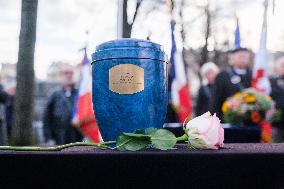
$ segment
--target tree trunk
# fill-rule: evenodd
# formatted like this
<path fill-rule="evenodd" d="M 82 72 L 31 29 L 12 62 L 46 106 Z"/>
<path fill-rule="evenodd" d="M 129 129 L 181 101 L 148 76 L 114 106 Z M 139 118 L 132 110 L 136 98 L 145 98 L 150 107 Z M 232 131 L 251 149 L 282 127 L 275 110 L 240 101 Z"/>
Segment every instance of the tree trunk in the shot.
<path fill-rule="evenodd" d="M 17 82 L 15 99 L 14 114 L 14 120 L 12 130 L 12 143 L 15 145 L 31 145 L 33 140 L 32 133 L 33 108 L 34 86 L 34 55 L 36 36 L 36 30 L 37 10 L 38 0 L 22 0 L 21 19 L 21 25 L 19 41 L 19 47 L 17 67 Z"/>
<path fill-rule="evenodd" d="M 208 3 L 206 7 L 205 8 L 206 20 L 205 33 L 205 37 L 204 35 L 205 42 L 204 46 L 202 48 L 201 53 L 200 66 L 201 66 L 208 61 L 208 39 L 210 35 L 211 20 L 211 16 L 209 8 L 209 0 Z"/>
<path fill-rule="evenodd" d="M 128 0 L 123 0 L 123 26 L 122 37 L 125 38 L 130 38 L 131 35 L 132 25 L 128 23 L 128 16 L 127 12 Z"/>

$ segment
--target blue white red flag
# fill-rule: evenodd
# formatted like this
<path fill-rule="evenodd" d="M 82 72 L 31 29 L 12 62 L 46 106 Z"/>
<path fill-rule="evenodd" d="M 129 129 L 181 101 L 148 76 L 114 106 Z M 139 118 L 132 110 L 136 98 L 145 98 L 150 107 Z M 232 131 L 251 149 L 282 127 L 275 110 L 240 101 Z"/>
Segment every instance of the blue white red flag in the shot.
<path fill-rule="evenodd" d="M 102 141 L 101 137 L 96 120 L 93 109 L 92 104 L 92 78 L 89 59 L 87 58 L 86 49 L 84 51 L 84 56 L 81 65 L 80 81 L 79 86 L 78 94 L 75 105 L 74 109 L 73 118 L 73 123 L 78 126 L 81 132 L 91 140 L 96 143 Z"/>
<path fill-rule="evenodd" d="M 258 51 L 255 56 L 253 69 L 253 73 L 252 86 L 253 87 L 269 95 L 271 91 L 271 88 L 268 76 L 268 54 L 266 45 L 267 37 L 267 1 L 265 1 L 265 8 L 264 12 L 262 28 L 261 32 L 260 43 Z"/>
<path fill-rule="evenodd" d="M 253 69 L 252 88 L 253 87 L 269 95 L 271 91 L 271 87 L 268 76 L 268 54 L 266 45 L 267 37 L 267 16 L 268 0 L 265 0 L 264 5 L 263 23 L 262 26 L 260 41 L 259 49 L 255 56 L 255 57 Z M 272 127 L 270 123 L 268 122 L 263 122 L 260 124 L 261 130 L 262 142 L 271 142 L 272 137 Z"/>
<path fill-rule="evenodd" d="M 172 74 L 171 95 L 171 103 L 176 107 L 180 122 L 183 123 L 184 121 L 187 117 L 192 115 L 192 109 L 191 96 L 190 94 L 188 82 L 187 82 L 185 69 L 182 54 L 182 52 L 177 50 L 174 32 L 175 23 L 173 22 L 171 23 L 172 43 L 171 56 L 170 60 L 172 67 Z"/>

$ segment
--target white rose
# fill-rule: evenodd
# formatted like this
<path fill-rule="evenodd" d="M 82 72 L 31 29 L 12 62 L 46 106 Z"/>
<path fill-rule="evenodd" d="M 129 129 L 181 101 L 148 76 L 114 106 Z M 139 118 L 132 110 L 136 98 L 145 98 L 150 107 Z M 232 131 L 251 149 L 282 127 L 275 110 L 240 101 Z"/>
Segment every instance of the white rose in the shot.
<path fill-rule="evenodd" d="M 186 130 L 188 136 L 189 146 L 193 148 L 202 149 L 217 149 L 224 146 L 224 130 L 220 123 L 220 119 L 214 113 L 213 117 L 210 112 L 208 112 L 204 114 L 191 120 L 185 124 Z"/>

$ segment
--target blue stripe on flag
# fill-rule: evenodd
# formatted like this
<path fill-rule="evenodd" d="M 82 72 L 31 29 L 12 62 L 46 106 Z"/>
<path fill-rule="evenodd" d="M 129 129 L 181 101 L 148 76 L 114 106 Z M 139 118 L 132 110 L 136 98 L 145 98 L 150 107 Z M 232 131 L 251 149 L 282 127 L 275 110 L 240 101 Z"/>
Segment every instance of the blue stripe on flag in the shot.
<path fill-rule="evenodd" d="M 174 56 L 176 52 L 176 45 L 174 33 L 174 30 L 175 24 L 173 20 L 171 23 L 171 30 L 172 44 L 171 53 L 170 62 L 172 66 L 172 72 L 171 70 L 172 78 L 172 82 L 176 76 L 175 73 L 175 67 Z"/>
<path fill-rule="evenodd" d="M 240 46 L 240 41 L 241 43 L 240 38 L 240 31 L 238 21 L 237 22 L 237 27 L 236 25 L 235 35 L 234 46 L 235 48 L 239 48 Z"/>

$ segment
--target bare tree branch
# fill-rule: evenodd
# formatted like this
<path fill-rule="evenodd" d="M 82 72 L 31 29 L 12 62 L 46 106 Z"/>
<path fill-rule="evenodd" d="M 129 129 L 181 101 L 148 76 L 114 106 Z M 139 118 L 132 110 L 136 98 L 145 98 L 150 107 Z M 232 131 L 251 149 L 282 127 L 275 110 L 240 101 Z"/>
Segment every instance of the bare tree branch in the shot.
<path fill-rule="evenodd" d="M 137 16 L 137 15 L 139 8 L 140 7 L 143 0 L 137 0 L 136 7 L 133 18 L 133 20 L 131 24 L 133 25 L 133 23 L 134 23 Z"/>
<path fill-rule="evenodd" d="M 134 14 L 132 23 L 129 24 L 128 21 L 127 6 L 128 8 L 128 0 L 123 0 L 123 28 L 122 37 L 125 38 L 129 38 L 131 37 L 131 33 L 133 25 L 137 16 L 139 10 L 139 6 L 140 7 L 143 0 L 137 0 L 135 12 Z"/>

